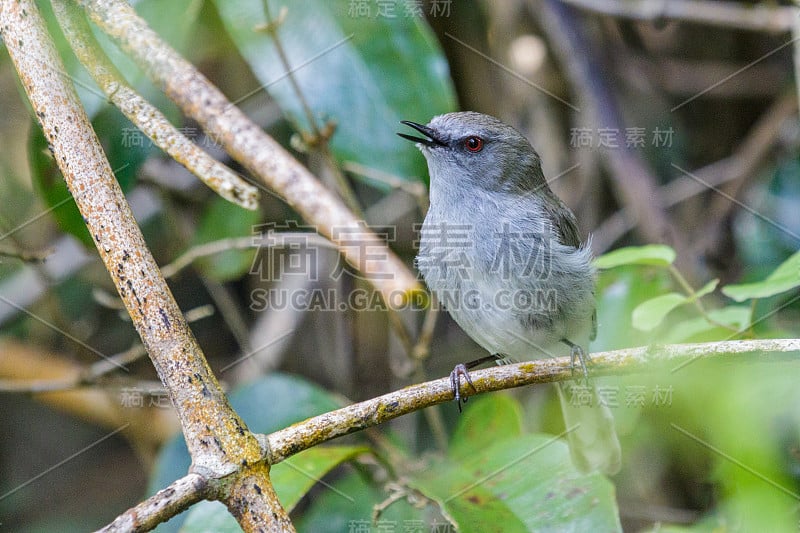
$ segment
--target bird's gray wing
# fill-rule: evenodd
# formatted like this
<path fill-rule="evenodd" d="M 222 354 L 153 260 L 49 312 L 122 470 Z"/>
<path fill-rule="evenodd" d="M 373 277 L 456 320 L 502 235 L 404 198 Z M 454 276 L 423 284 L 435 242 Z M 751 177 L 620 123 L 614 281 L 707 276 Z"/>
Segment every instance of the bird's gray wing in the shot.
<path fill-rule="evenodd" d="M 561 244 L 578 248 L 582 245 L 576 218 L 570 209 L 557 197 L 553 194 L 552 199 L 556 201 L 548 202 L 543 202 L 543 206 L 550 216 L 548 219 L 554 222 L 556 234 Z M 596 310 L 594 310 L 592 316 L 592 323 L 590 335 L 590 340 L 595 340 L 597 333 L 597 323 Z"/>
<path fill-rule="evenodd" d="M 554 194 L 550 197 L 555 201 L 548 201 L 542 202 L 542 207 L 547 211 L 549 215 L 548 219 L 553 221 L 560 244 L 571 246 L 577 248 L 581 246 L 581 241 L 577 225 L 577 221 L 571 210 L 558 198 Z"/>

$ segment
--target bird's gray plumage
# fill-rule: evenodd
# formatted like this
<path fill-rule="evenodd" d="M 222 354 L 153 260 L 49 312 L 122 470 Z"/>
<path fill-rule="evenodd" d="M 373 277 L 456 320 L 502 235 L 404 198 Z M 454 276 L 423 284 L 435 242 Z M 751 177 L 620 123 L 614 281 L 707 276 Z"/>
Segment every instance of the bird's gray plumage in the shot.
<path fill-rule="evenodd" d="M 540 157 L 521 133 L 494 117 L 474 112 L 457 112 L 434 117 L 426 126 L 404 121 L 425 136 L 400 135 L 417 143 L 428 163 L 430 178 L 430 207 L 421 230 L 417 265 L 427 284 L 457 322 L 479 344 L 489 352 L 520 360 L 570 354 L 570 344 L 586 348 L 596 329 L 594 295 L 595 272 L 589 247 L 581 242 L 574 215 L 551 190 L 542 172 Z M 583 469 L 598 468 L 611 473 L 619 467 L 619 446 L 608 409 L 571 406 L 560 389 L 568 428 L 573 418 L 578 429 L 570 433 L 573 456 Z"/>

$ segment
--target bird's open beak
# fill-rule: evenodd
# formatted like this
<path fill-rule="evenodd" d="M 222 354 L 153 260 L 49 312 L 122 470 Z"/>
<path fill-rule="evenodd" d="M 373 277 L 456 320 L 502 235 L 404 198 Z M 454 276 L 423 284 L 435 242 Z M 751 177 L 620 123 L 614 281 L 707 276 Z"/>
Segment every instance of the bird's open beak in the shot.
<path fill-rule="evenodd" d="M 401 123 L 414 129 L 426 136 L 426 138 L 419 137 L 402 133 L 397 133 L 397 135 L 413 142 L 421 144 L 428 147 L 439 146 L 445 146 L 444 142 L 438 138 L 433 130 L 427 126 L 410 121 L 401 121 Z"/>

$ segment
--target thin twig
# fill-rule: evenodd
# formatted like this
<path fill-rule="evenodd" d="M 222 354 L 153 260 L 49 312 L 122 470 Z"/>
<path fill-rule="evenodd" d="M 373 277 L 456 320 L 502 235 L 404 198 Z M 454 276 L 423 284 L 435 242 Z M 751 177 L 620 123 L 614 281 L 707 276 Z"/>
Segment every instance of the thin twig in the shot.
<path fill-rule="evenodd" d="M 443 453 L 447 450 L 449 441 L 447 428 L 441 410 L 441 406 L 433 405 L 429 408 L 424 410 L 423 413 L 427 421 L 434 439 L 437 449 Z M 415 363 L 414 381 L 418 383 L 428 379 L 423 365 L 421 360 L 416 360 Z"/>
<path fill-rule="evenodd" d="M 317 151 L 322 157 L 323 164 L 332 177 L 338 193 L 349 209 L 363 218 L 363 211 L 354 192 L 335 159 L 330 149 L 329 140 L 335 130 L 334 124 L 330 123 L 324 128 L 319 127 L 315 116 L 295 76 L 279 34 L 279 29 L 287 13 L 287 7 L 283 8 L 277 20 L 272 19 L 269 7 L 269 0 L 262 0 L 266 20 L 266 24 L 256 27 L 265 31 L 270 35 L 291 86 L 302 107 L 311 130 L 311 137 L 303 135 L 303 142 L 310 148 Z"/>
<path fill-rule="evenodd" d="M 796 8 L 762 3 L 726 2 L 720 1 L 676 0 L 560 0 L 566 3 L 590 11 L 623 18 L 652 21 L 658 21 L 666 19 L 771 33 L 782 33 L 790 31 L 793 23 L 792 19 L 797 13 Z"/>
<path fill-rule="evenodd" d="M 253 350 L 249 342 L 248 323 L 244 315 L 244 311 L 237 300 L 231 292 L 229 288 L 222 283 L 209 277 L 202 276 L 199 281 L 202 283 L 228 329 L 233 336 L 241 353 L 249 353 Z"/>
<path fill-rule="evenodd" d="M 186 114 L 197 120 L 212 137 L 218 140 L 226 151 L 283 198 L 322 234 L 335 243 L 346 260 L 365 275 L 390 305 L 406 301 L 422 289 L 416 278 L 380 238 L 360 221 L 307 170 L 279 144 L 251 121 L 196 69 L 154 33 L 129 5 L 119 0 L 80 0 L 94 22 L 119 42 L 122 47 Z M 322 155 L 333 172 L 340 172 L 324 142 Z M 398 328 L 398 335 L 410 336 L 408 332 Z M 378 250 L 382 250 L 381 258 L 376 260 Z M 403 327 L 402 323 L 394 323 L 395 327 Z M 351 202 L 351 209 L 360 209 Z"/>
<path fill-rule="evenodd" d="M 794 61 L 795 87 L 797 92 L 798 104 L 800 104 L 800 4 L 795 10 L 795 15 L 793 19 L 792 30 L 792 36 L 794 44 L 794 51 L 793 55 Z"/>
<path fill-rule="evenodd" d="M 335 438 L 365 429 L 420 409 L 454 400 L 449 377 L 412 386 L 311 418 L 263 437 L 269 444 L 269 463 L 274 464 L 306 449 Z M 679 360 L 705 359 L 727 355 L 782 353 L 800 352 L 800 339 L 764 339 L 669 345 L 631 348 L 591 354 L 591 373 L 598 376 L 650 371 L 659 363 L 674 363 Z M 498 366 L 469 372 L 476 390 L 469 390 L 471 395 L 534 384 L 574 380 L 570 356 Z"/>
<path fill-rule="evenodd" d="M 431 303 L 426 313 L 416 342 L 412 351 L 412 357 L 417 360 L 425 360 L 429 356 L 430 350 L 430 345 L 432 341 L 435 328 L 438 320 L 439 314 L 438 302 L 436 300 L 434 295 L 431 295 Z"/>
<path fill-rule="evenodd" d="M 128 4 L 119 0 L 78 0 L 96 24 L 119 44 L 186 114 L 202 125 L 209 135 L 218 140 L 226 151 L 280 196 L 321 233 L 337 244 L 348 262 L 363 273 L 388 301 L 407 298 L 423 289 L 407 266 L 389 250 L 385 243 L 360 223 L 344 205 L 278 143 L 249 119 L 236 107 L 192 65 L 161 39 L 135 12 Z M 384 251 L 382 260 L 373 260 L 375 249 Z M 357 246 L 353 244 L 354 231 L 358 236 Z M 366 254 L 365 249 L 374 251 Z"/>
<path fill-rule="evenodd" d="M 345 171 L 360 175 L 370 180 L 388 185 L 393 188 L 401 190 L 412 196 L 418 204 L 420 211 L 423 215 L 427 212 L 429 201 L 427 188 L 422 182 L 415 179 L 404 179 L 379 169 L 369 167 L 354 161 L 345 161 L 342 166 Z"/>
<path fill-rule="evenodd" d="M 205 479 L 198 474 L 192 473 L 175 481 L 168 486 L 119 516 L 112 523 L 97 531 L 105 533 L 149 531 L 185 510 L 195 503 L 207 497 L 208 485 Z"/>
<path fill-rule="evenodd" d="M 162 444 L 180 429 L 174 411 L 144 400 L 146 395 L 166 400 L 166 394 L 161 382 L 147 382 L 123 376 L 114 378 L 102 383 L 102 387 L 83 388 L 79 384 L 93 382 L 97 385 L 107 373 L 103 364 L 96 364 L 89 367 L 82 366 L 67 354 L 60 354 L 6 338 L 0 344 L 0 391 L 32 395 L 36 401 L 95 425 L 112 430 L 129 423 L 123 433 L 145 460 L 149 459 Z M 130 363 L 134 358 L 130 351 L 112 357 L 117 364 Z M 110 361 L 107 365 L 118 370 Z M 136 405 L 130 400 L 142 401 Z"/>
<path fill-rule="evenodd" d="M 186 168 L 222 197 L 247 209 L 254 210 L 258 208 L 258 189 L 244 180 L 228 167 L 212 158 L 173 126 L 161 112 L 133 89 L 104 53 L 94 38 L 84 16 L 72 3 L 65 0 L 56 0 L 52 2 L 54 12 L 68 41 L 78 58 L 107 97 L 122 113 L 161 149 Z"/>
<path fill-rule="evenodd" d="M 300 238 L 305 246 L 314 247 L 336 249 L 336 245 L 329 240 L 317 234 L 308 232 L 271 232 L 269 242 L 252 236 L 227 238 L 193 246 L 170 263 L 162 267 L 162 272 L 165 278 L 171 278 L 198 259 L 231 250 L 237 250 L 267 246 L 277 248 L 296 245 Z"/>
<path fill-rule="evenodd" d="M 33 263 L 40 263 L 46 260 L 46 259 L 52 252 L 52 250 L 36 251 L 31 251 L 7 247 L 0 247 L 0 256 L 19 259 L 24 262 Z"/>
<path fill-rule="evenodd" d="M 415 368 L 415 381 L 419 382 L 427 378 L 425 371 L 424 363 L 430 354 L 430 345 L 432 341 L 435 327 L 439 316 L 439 308 L 435 296 L 431 293 L 431 302 L 425 314 L 419 334 L 410 354 Z M 424 411 L 438 448 L 443 451 L 447 449 L 448 438 L 445 424 L 439 407 L 435 406 Z"/>
<path fill-rule="evenodd" d="M 797 95 L 788 90 L 776 98 L 766 111 L 762 115 L 753 130 L 754 137 L 749 136 L 738 148 L 736 154 L 738 158 L 735 163 L 736 167 L 732 172 L 736 179 L 730 180 L 724 186 L 719 188 L 726 194 L 714 194 L 705 211 L 710 221 L 714 221 L 712 227 L 705 229 L 704 234 L 710 237 L 707 242 L 707 249 L 717 249 L 717 242 L 709 243 L 721 232 L 730 212 L 739 206 L 729 198 L 739 198 L 748 185 L 758 177 L 757 164 L 761 162 L 756 153 L 761 138 L 774 139 L 780 138 L 785 121 L 797 112 L 798 106 Z"/>
<path fill-rule="evenodd" d="M 268 33 L 272 39 L 277 53 L 287 75 L 288 80 L 300 103 L 305 115 L 310 128 L 315 139 L 321 139 L 322 135 L 313 112 L 299 85 L 289 62 L 288 56 L 278 35 L 279 28 L 282 24 L 288 12 L 288 8 L 282 7 L 277 19 L 272 18 L 269 6 L 269 0 L 262 0 L 262 3 L 266 20 L 265 24 L 256 26 L 256 31 L 264 31 Z"/>
<path fill-rule="evenodd" d="M 705 320 L 718 327 L 729 331 L 735 334 L 735 335 L 739 333 L 739 329 L 729 324 L 726 324 L 719 321 L 710 316 L 700 298 L 695 297 L 696 292 L 691 285 L 674 265 L 669 265 L 668 269 L 670 273 L 675 279 L 688 297 L 692 299 L 692 303 Z"/>
<path fill-rule="evenodd" d="M 128 365 L 138 360 L 147 355 L 147 352 L 141 344 L 138 342 L 125 351 L 95 363 L 82 372 L 80 377 L 81 383 L 86 384 L 94 383 L 101 377 L 112 372 L 119 370 L 119 365 Z"/>
<path fill-rule="evenodd" d="M 63 69 L 36 7 L 30 1 L 1 4 L 0 17 L 4 40 L 38 119 L 71 192 L 97 245 L 98 250 L 149 352 L 162 379 L 171 391 L 179 412 L 185 419 L 196 401 L 203 405 L 210 401 L 199 397 L 224 401 L 224 395 L 217 385 L 218 397 L 214 393 L 215 381 L 210 371 L 148 249 L 75 92 L 60 73 Z M 183 361 L 196 373 L 197 379 L 206 378 L 208 382 L 189 387 L 181 376 L 167 370 L 167 360 L 174 361 L 181 346 L 198 357 Z M 208 447 L 190 439 L 190 449 Z M 200 438 L 210 429 L 198 427 L 199 432 L 193 439 Z M 221 408 L 210 404 L 206 407 L 213 412 Z"/>
<path fill-rule="evenodd" d="M 643 76 L 651 86 L 650 90 L 655 94 L 664 93 L 663 97 L 676 96 L 683 100 L 693 97 L 700 93 L 710 98 L 727 99 L 762 99 L 775 97 L 786 83 L 787 74 L 785 66 L 777 62 L 741 62 L 728 59 L 698 59 L 682 57 L 672 57 L 654 56 L 642 51 L 620 46 L 611 52 L 615 58 L 616 70 L 630 86 L 638 86 L 643 83 Z M 736 76 L 731 77 L 732 72 L 739 72 Z M 719 82 L 725 78 L 724 84 Z"/>

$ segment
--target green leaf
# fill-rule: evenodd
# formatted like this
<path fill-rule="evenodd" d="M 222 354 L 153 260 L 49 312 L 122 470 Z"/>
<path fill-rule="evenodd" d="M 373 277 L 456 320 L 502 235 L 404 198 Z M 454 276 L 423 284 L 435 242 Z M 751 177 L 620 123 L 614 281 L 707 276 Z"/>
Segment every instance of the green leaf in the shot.
<path fill-rule="evenodd" d="M 179 530 L 182 533 L 240 533 L 243 531 L 236 520 L 228 511 L 225 505 L 217 501 L 201 501 L 191 507 L 187 513 L 185 520 Z"/>
<path fill-rule="evenodd" d="M 711 293 L 715 290 L 719 283 L 719 279 L 713 279 L 707 283 L 700 289 L 693 294 L 690 301 L 694 301 L 706 295 Z"/>
<path fill-rule="evenodd" d="M 459 461 L 451 458 L 438 459 L 422 472 L 411 476 L 409 484 L 439 504 L 461 532 L 591 531 L 621 531 L 613 485 L 600 474 L 580 474 L 572 464 L 566 442 L 549 435 L 529 434 L 507 439 L 498 439 L 488 447 L 483 444 L 475 447 Z"/>
<path fill-rule="evenodd" d="M 38 125 L 34 124 L 31 128 L 28 144 L 29 160 L 32 180 L 36 190 L 50 209 L 50 214 L 55 220 L 61 230 L 74 236 L 87 247 L 94 247 L 94 242 L 72 197 L 49 149 L 47 142 Z"/>
<path fill-rule="evenodd" d="M 660 324 L 669 312 L 690 300 L 686 296 L 676 293 L 670 293 L 661 295 L 646 301 L 637 306 L 632 313 L 632 325 L 639 330 L 648 331 L 652 330 Z"/>
<path fill-rule="evenodd" d="M 222 239 L 246 236 L 253 233 L 253 227 L 260 221 L 261 213 L 257 211 L 251 211 L 231 203 L 218 196 L 214 196 L 202 215 L 199 225 L 192 242 L 196 245 Z M 199 259 L 196 264 L 205 274 L 221 282 L 237 279 L 249 270 L 257 250 L 229 250 Z"/>
<path fill-rule="evenodd" d="M 231 406 L 245 422 L 251 431 L 268 434 L 314 416 L 340 408 L 342 404 L 329 393 L 315 384 L 303 378 L 279 372 L 275 372 L 235 389 L 229 395 Z M 168 465 L 178 462 L 179 452 L 166 457 Z M 170 479 L 175 479 L 185 474 L 186 468 L 178 464 L 178 470 L 169 474 L 180 473 Z M 182 436 L 177 434 L 176 439 L 182 443 Z M 158 490 L 164 486 L 156 485 L 153 489 Z M 189 456 L 185 455 L 187 469 Z M 270 405 L 271 409 L 264 409 L 264 405 Z M 162 452 L 167 451 L 168 444 Z M 163 481 L 169 482 L 169 477 Z M 183 450 L 185 454 L 185 444 Z"/>
<path fill-rule="evenodd" d="M 800 278 L 800 251 L 797 251 L 779 265 L 767 279 L 779 279 L 787 277 L 793 277 Z"/>
<path fill-rule="evenodd" d="M 316 494 L 307 510 L 295 519 L 295 526 L 299 532 L 328 533 L 340 533 L 352 531 L 393 531 L 399 533 L 405 531 L 437 531 L 431 521 L 431 509 L 420 509 L 411 506 L 405 498 L 396 501 L 381 513 L 379 523 L 373 525 L 372 516 L 374 506 L 386 500 L 390 496 L 384 489 L 378 488 L 365 476 L 349 473 L 331 482 L 330 485 Z M 444 523 L 441 518 L 434 518 L 440 524 Z"/>
<path fill-rule="evenodd" d="M 680 322 L 671 327 L 663 341 L 667 343 L 677 343 L 690 341 L 705 342 L 730 338 L 731 332 L 713 323 L 702 316 Z M 707 314 L 712 320 L 735 328 L 740 331 L 746 329 L 751 319 L 751 310 L 749 306 L 729 306 L 711 311 Z M 702 338 L 698 335 L 709 333 Z"/>
<path fill-rule="evenodd" d="M 455 96 L 445 59 L 424 19 L 413 17 L 361 17 L 349 12 L 348 2 L 331 2 L 323 0 L 270 1 L 270 9 L 274 16 L 287 5 L 287 16 L 278 29 L 278 34 L 295 78 L 318 123 L 331 119 L 338 125 L 330 145 L 339 161 L 350 160 L 403 177 L 426 176 L 424 160 L 412 144 L 394 135 L 403 119 L 427 122 L 432 116 L 454 110 Z M 306 115 L 268 32 L 255 30 L 256 26 L 266 22 L 262 0 L 214 1 L 230 36 L 258 79 L 287 115 L 304 130 L 309 131 Z"/>
<path fill-rule="evenodd" d="M 672 291 L 674 282 L 667 269 L 650 269 L 649 275 L 643 275 L 642 266 L 628 265 L 608 270 L 601 271 L 598 278 L 597 291 L 598 335 L 591 345 L 593 351 L 598 350 L 603 351 L 651 343 L 653 335 L 638 330 L 631 325 L 631 316 L 637 305 L 657 295 Z"/>
<path fill-rule="evenodd" d="M 493 444 L 496 440 L 520 436 L 522 432 L 522 413 L 519 403 L 507 394 L 494 394 L 476 398 L 474 402 L 470 402 L 468 406 L 458 420 L 448 451 L 451 456 L 458 457 L 474 449 Z"/>
<path fill-rule="evenodd" d="M 358 455 L 369 452 L 369 448 L 358 446 L 316 446 L 289 458 L 271 468 L 270 475 L 280 500 L 287 512 L 291 512 L 300 500 L 324 475 L 343 462 L 352 460 Z"/>
<path fill-rule="evenodd" d="M 595 259 L 594 263 L 597 269 L 607 269 L 617 267 L 623 265 L 644 265 L 667 266 L 671 265 L 674 261 L 676 256 L 675 252 L 671 247 L 664 245 L 646 245 L 638 247 L 626 247 L 611 251 Z"/>
<path fill-rule="evenodd" d="M 253 431 L 261 433 L 270 433 L 311 417 L 342 407 L 342 403 L 323 388 L 301 377 L 278 372 L 274 372 L 269 375 L 234 390 L 230 395 L 231 405 Z M 271 409 L 265 409 L 264 405 L 269 405 Z"/>
<path fill-rule="evenodd" d="M 735 327 L 739 329 L 743 329 L 749 326 L 752 318 L 752 309 L 748 306 L 727 306 L 720 309 L 713 310 L 708 313 L 710 318 L 718 322 Z"/>
<path fill-rule="evenodd" d="M 750 299 L 770 297 L 793 289 L 800 286 L 800 278 L 788 277 L 744 284 L 730 285 L 723 287 L 722 292 L 727 296 L 738 302 L 742 302 Z"/>
<path fill-rule="evenodd" d="M 770 297 L 793 289 L 800 286 L 800 250 L 791 256 L 779 266 L 763 281 L 750 283 L 729 285 L 723 287 L 722 292 L 727 296 L 738 302 L 741 302 L 749 299 Z"/>

